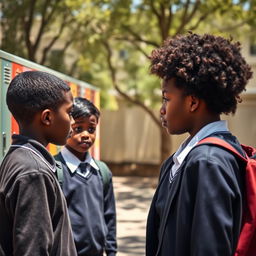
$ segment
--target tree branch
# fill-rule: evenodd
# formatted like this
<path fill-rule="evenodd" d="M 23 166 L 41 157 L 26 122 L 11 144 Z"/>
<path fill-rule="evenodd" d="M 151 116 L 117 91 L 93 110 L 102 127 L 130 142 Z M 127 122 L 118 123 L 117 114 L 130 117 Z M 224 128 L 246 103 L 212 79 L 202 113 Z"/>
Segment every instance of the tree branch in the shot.
<path fill-rule="evenodd" d="M 134 40 L 145 43 L 146 44 L 151 45 L 155 47 L 159 47 L 159 44 L 158 43 L 154 41 L 148 40 L 142 38 L 135 32 L 130 28 L 129 27 L 124 25 L 123 28 L 129 32 L 134 38 Z"/>
<path fill-rule="evenodd" d="M 136 41 L 128 37 L 123 36 L 121 37 L 114 37 L 115 40 L 120 40 L 128 42 L 131 44 L 140 52 L 147 58 L 149 58 L 149 56 L 142 48 L 137 42 L 136 44 Z"/>
<path fill-rule="evenodd" d="M 158 13 L 157 10 L 154 5 L 154 0 L 150 0 L 150 6 L 152 11 L 156 16 L 158 19 L 161 19 L 161 14 Z"/>
<path fill-rule="evenodd" d="M 78 57 L 72 64 L 68 72 L 66 73 L 70 76 L 74 76 L 74 73 L 77 67 L 77 64 L 79 60 Z"/>
<path fill-rule="evenodd" d="M 63 19 L 61 25 L 57 34 L 50 40 L 49 44 L 45 47 L 44 46 L 42 57 L 40 63 L 40 64 L 44 64 L 46 59 L 46 57 L 49 51 L 55 43 L 60 37 L 62 34 L 65 27 L 70 21 L 67 21 L 65 16 L 63 16 Z M 70 37 L 73 42 L 74 38 L 73 40 L 74 37 Z"/>
<path fill-rule="evenodd" d="M 138 100 L 134 99 L 120 89 L 117 83 L 116 76 L 116 71 L 112 63 L 112 50 L 107 41 L 105 40 L 106 41 L 102 41 L 103 45 L 105 48 L 107 52 L 107 62 L 111 75 L 112 82 L 114 87 L 119 94 L 126 100 L 140 107 L 146 111 L 150 116 L 154 122 L 158 127 L 162 127 L 160 121 L 150 109 L 146 107 L 143 103 Z"/>
<path fill-rule="evenodd" d="M 196 12 L 198 9 L 200 5 L 200 0 L 196 0 L 196 4 L 195 2 L 193 9 L 189 14 L 188 11 L 190 3 L 190 0 L 187 0 L 185 7 L 185 9 L 183 13 L 182 21 L 179 27 L 176 31 L 174 36 L 178 35 L 178 34 L 182 33 L 183 30 L 186 25 L 193 17 L 196 13 Z"/>
<path fill-rule="evenodd" d="M 189 30 L 193 31 L 194 30 L 200 25 L 200 23 L 204 21 L 209 15 L 213 13 L 221 7 L 220 5 L 216 5 L 215 7 L 202 15 L 200 17 L 197 21 L 196 24 L 188 29 Z"/>
<path fill-rule="evenodd" d="M 32 0 L 29 5 L 29 7 L 30 7 L 28 11 L 29 15 L 27 20 L 25 16 L 22 17 L 24 29 L 24 33 L 25 43 L 27 47 L 28 52 L 28 56 L 30 60 L 34 61 L 35 60 L 34 51 L 30 38 L 31 30 L 33 22 L 34 12 L 35 8 L 36 0 Z"/>
<path fill-rule="evenodd" d="M 47 9 L 49 6 L 50 0 L 45 0 L 41 14 L 42 15 L 41 17 L 41 21 L 39 29 L 37 34 L 36 39 L 33 46 L 35 53 L 36 51 L 37 50 L 41 40 L 43 33 L 45 29 L 45 28 L 49 22 L 50 20 L 46 17 L 47 15 Z"/>

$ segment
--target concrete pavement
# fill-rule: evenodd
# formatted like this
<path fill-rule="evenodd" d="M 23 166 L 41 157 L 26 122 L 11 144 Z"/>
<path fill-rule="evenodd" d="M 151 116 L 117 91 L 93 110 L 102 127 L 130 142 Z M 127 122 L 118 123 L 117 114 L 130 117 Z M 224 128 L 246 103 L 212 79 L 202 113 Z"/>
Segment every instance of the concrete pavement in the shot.
<path fill-rule="evenodd" d="M 117 232 L 118 248 L 118 252 L 117 256 L 140 256 L 145 255 L 145 234 L 146 220 L 149 208 L 153 194 L 155 190 L 155 186 L 157 182 L 157 178 L 153 177 L 117 177 L 113 176 L 113 181 L 116 199 L 117 217 Z"/>

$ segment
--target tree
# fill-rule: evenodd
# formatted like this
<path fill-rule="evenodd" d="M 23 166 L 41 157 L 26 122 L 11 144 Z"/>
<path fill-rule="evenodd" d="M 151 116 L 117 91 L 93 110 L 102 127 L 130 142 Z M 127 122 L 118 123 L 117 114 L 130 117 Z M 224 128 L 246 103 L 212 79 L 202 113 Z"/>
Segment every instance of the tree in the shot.
<path fill-rule="evenodd" d="M 148 56 L 153 49 L 160 46 L 166 38 L 185 33 L 189 30 L 193 31 L 229 34 L 230 30 L 234 33 L 240 27 L 246 24 L 251 28 L 255 23 L 255 0 L 120 0 L 10 0 L 2 2 L 2 12 L 1 25 L 3 34 L 2 49 L 67 73 L 102 87 L 102 95 L 106 94 L 106 90 L 112 87 L 127 101 L 140 107 L 148 114 L 159 128 L 161 135 L 161 160 L 165 159 L 169 155 L 171 148 L 170 137 L 162 127 L 158 116 L 153 111 L 159 103 L 160 93 L 158 80 L 148 74 L 149 66 Z M 66 56 L 67 49 L 72 50 L 74 57 L 68 59 L 70 65 L 63 65 L 63 60 Z M 53 51 L 59 43 L 58 51 Z"/>
<path fill-rule="evenodd" d="M 77 39 L 78 34 L 74 33 L 70 37 L 68 33 L 71 31 L 79 31 L 79 28 L 86 27 L 89 22 L 89 18 L 82 21 L 77 19 L 75 14 L 69 6 L 66 1 L 58 0 L 10 0 L 2 2 L 2 12 L 1 23 L 2 37 L 1 48 L 6 51 L 20 56 L 41 64 L 45 65 L 49 60 L 54 58 L 53 62 L 60 58 L 61 59 L 68 48 Z M 58 52 L 54 52 L 55 56 L 49 56 L 56 43 L 59 43 Z"/>
<path fill-rule="evenodd" d="M 206 31 L 210 28 L 211 32 L 228 34 L 232 28 L 236 28 L 254 21 L 255 13 L 255 0 L 251 1 L 244 1 L 198 0 L 143 0 L 139 1 L 118 0 L 114 1 L 104 1 L 104 6 L 100 7 L 100 11 L 106 13 L 90 28 L 97 36 L 93 42 L 93 44 L 98 46 L 98 56 L 94 57 L 94 63 L 98 59 L 105 68 L 109 69 L 112 85 L 115 89 L 125 100 L 142 108 L 152 119 L 159 128 L 161 135 L 161 160 L 164 160 L 170 154 L 171 146 L 170 137 L 162 127 L 158 116 L 155 115 L 153 108 L 159 100 L 159 90 L 157 95 L 158 82 L 155 77 L 149 78 L 148 73 L 148 56 L 154 47 L 159 47 L 168 37 L 172 37 L 190 31 Z M 104 54 L 106 61 L 102 64 L 102 54 Z M 84 58 L 90 58 L 88 55 Z"/>

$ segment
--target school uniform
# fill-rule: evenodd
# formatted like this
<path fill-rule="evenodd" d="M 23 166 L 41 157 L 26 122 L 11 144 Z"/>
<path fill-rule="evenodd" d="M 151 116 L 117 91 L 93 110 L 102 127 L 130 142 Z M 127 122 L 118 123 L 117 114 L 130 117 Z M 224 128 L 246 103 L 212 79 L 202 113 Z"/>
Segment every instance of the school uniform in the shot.
<path fill-rule="evenodd" d="M 55 161 L 43 145 L 36 141 L 24 136 L 18 135 L 12 135 L 13 142 L 0 167 L 0 256 L 38 255 L 61 256 L 73 256 L 77 255 L 74 243 L 65 199 L 55 175 Z"/>
<path fill-rule="evenodd" d="M 209 124 L 204 127 L 192 138 L 187 139 L 181 146 L 176 153 L 165 161 L 161 168 L 160 181 L 152 201 L 148 217 L 147 225 L 146 246 L 146 256 L 216 256 L 232 256 L 236 248 L 241 226 L 242 216 L 244 177 L 243 169 L 240 162 L 229 152 L 219 147 L 212 145 L 204 145 L 196 146 L 197 142 L 206 137 L 213 136 L 221 138 L 229 143 L 242 153 L 242 150 L 239 143 L 236 139 L 228 130 L 224 121 L 220 121 Z"/>
<path fill-rule="evenodd" d="M 104 191 L 103 181 L 97 165 L 91 156 L 87 151 L 86 159 L 82 162 L 77 158 L 64 146 L 58 156 L 63 165 L 63 192 L 66 198 L 73 231 L 74 238 L 77 250 L 79 256 L 101 256 L 105 250 L 108 256 L 112 256 L 116 255 L 117 248 L 116 237 L 116 218 L 115 201 L 113 189 L 112 178 L 108 187 L 107 191 Z M 110 172 L 109 175 L 113 176 Z M 83 168 L 80 167 L 82 164 Z"/>

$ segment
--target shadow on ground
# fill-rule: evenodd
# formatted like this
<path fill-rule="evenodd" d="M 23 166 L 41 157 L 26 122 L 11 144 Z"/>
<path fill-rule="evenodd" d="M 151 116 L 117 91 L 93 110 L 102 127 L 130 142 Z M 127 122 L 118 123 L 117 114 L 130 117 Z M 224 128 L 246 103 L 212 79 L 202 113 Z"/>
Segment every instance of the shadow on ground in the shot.
<path fill-rule="evenodd" d="M 145 238 L 146 220 L 150 204 L 155 188 L 157 180 L 153 177 L 114 177 L 113 179 L 116 199 L 117 215 L 117 229 L 118 251 L 118 256 L 124 256 L 145 255 Z"/>

